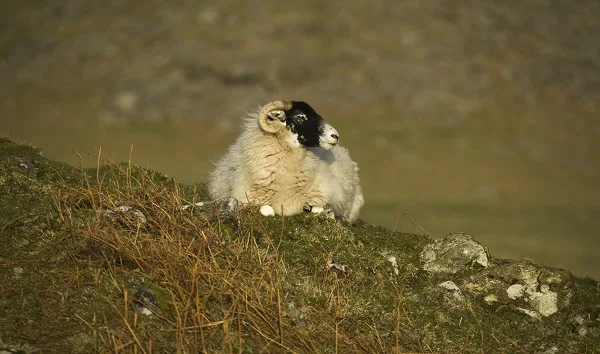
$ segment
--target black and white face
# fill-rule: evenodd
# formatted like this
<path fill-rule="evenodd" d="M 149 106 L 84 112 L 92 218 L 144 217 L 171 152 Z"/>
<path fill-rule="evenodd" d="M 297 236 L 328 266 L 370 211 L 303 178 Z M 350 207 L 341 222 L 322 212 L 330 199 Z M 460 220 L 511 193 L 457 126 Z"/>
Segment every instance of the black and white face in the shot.
<path fill-rule="evenodd" d="M 300 146 L 309 147 L 320 147 L 326 150 L 330 150 L 338 144 L 339 139 L 339 135 L 335 128 L 329 124 L 309 105 L 305 102 L 301 101 L 292 101 L 292 108 L 285 112 L 285 124 L 291 135 L 290 139 L 294 139 L 297 141 L 290 141 L 291 145 L 295 143 Z"/>

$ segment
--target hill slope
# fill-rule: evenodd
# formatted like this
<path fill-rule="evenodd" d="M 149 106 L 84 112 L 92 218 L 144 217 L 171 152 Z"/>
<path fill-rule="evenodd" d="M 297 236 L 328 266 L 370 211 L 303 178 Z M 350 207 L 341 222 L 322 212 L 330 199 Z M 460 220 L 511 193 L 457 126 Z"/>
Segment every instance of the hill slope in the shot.
<path fill-rule="evenodd" d="M 235 352 L 497 352 L 599 352 L 600 335 L 600 286 L 595 280 L 573 277 L 569 272 L 522 261 L 496 259 L 468 235 L 454 234 L 441 240 L 393 231 L 361 222 L 353 225 L 310 215 L 281 218 L 264 218 L 253 208 L 228 201 L 207 203 L 204 187 L 181 185 L 161 174 L 126 164 L 108 163 L 88 171 L 47 160 L 35 149 L 3 139 L 0 145 L 0 351 L 7 352 Z"/>

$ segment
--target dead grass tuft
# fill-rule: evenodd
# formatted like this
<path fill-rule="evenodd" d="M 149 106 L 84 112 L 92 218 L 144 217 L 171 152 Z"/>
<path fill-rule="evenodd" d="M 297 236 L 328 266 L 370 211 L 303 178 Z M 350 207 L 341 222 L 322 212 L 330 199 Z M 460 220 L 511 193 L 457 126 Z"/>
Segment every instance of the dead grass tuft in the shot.
<path fill-rule="evenodd" d="M 99 167 L 92 173 L 83 173 L 81 187 L 65 187 L 55 202 L 61 220 L 84 244 L 74 257 L 102 264 L 101 275 L 95 274 L 96 283 L 107 289 L 100 312 L 78 318 L 96 334 L 105 349 L 116 353 L 125 352 L 302 352 L 389 351 L 390 347 L 399 352 L 401 301 L 397 303 L 397 321 L 389 324 L 397 334 L 382 340 L 376 319 L 367 319 L 364 328 L 372 328 L 374 332 L 359 334 L 361 326 L 352 316 L 359 312 L 364 315 L 365 309 L 351 309 L 352 300 L 344 292 L 344 281 L 329 271 L 326 262 L 317 265 L 316 279 L 303 277 L 296 284 L 311 283 L 311 286 L 295 286 L 286 267 L 281 249 L 281 238 L 286 227 L 283 217 L 277 227 L 268 226 L 255 208 L 230 208 L 226 203 L 214 202 L 199 206 L 194 204 L 207 198 L 202 188 L 183 187 L 162 175 L 127 164 L 116 164 L 109 161 L 106 167 Z M 328 293 L 322 303 L 311 301 L 310 296 L 321 298 Z M 295 307 L 312 302 L 313 306 Z"/>

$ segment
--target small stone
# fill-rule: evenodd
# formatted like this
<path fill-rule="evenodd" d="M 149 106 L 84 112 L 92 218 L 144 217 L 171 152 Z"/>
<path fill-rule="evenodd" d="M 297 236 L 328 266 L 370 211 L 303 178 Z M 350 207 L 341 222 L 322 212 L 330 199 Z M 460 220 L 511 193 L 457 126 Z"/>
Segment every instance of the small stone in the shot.
<path fill-rule="evenodd" d="M 392 265 L 395 275 L 398 275 L 399 273 L 398 265 L 397 260 L 395 256 L 390 255 L 390 256 L 387 257 L 387 259 Z"/>
<path fill-rule="evenodd" d="M 125 213 L 129 213 L 133 214 L 136 218 L 139 224 L 144 224 L 148 221 L 143 213 L 143 212 L 134 207 L 126 206 L 119 206 L 113 211 L 118 212 Z"/>
<path fill-rule="evenodd" d="M 489 304 L 493 304 L 494 302 L 498 301 L 498 300 L 497 296 L 493 294 L 490 294 L 484 297 L 484 301 Z"/>
<path fill-rule="evenodd" d="M 515 300 L 523 296 L 524 292 L 525 289 L 523 285 L 519 284 L 512 284 L 506 291 L 510 299 Z"/>
<path fill-rule="evenodd" d="M 450 281 L 446 281 L 441 283 L 438 286 L 448 290 L 452 291 L 452 297 L 456 300 L 463 302 L 465 299 L 460 289 L 454 282 Z"/>
<path fill-rule="evenodd" d="M 521 312 L 535 319 L 540 320 L 541 320 L 541 317 L 539 313 L 538 312 L 523 308 L 517 307 L 516 309 L 520 312 Z"/>
<path fill-rule="evenodd" d="M 18 278 L 19 277 L 23 274 L 24 270 L 22 267 L 13 267 L 13 272 L 14 276 Z"/>
<path fill-rule="evenodd" d="M 227 202 L 227 205 L 228 211 L 233 212 L 237 209 L 238 205 L 238 203 L 237 199 L 233 198 L 229 198 Z M 274 214 L 274 209 L 273 211 L 273 216 Z"/>
<path fill-rule="evenodd" d="M 347 270 L 347 265 L 338 263 L 332 260 L 330 260 L 328 264 L 328 268 L 336 273 L 337 277 L 340 278 L 344 278 L 346 274 Z"/>
<path fill-rule="evenodd" d="M 206 204 L 203 202 L 196 202 L 198 203 L 190 204 L 182 205 L 181 210 L 186 210 L 190 208 L 197 207 L 202 207 Z"/>
<path fill-rule="evenodd" d="M 459 291 L 460 293 L 460 290 L 456 284 L 454 282 L 450 281 L 446 281 L 439 284 L 437 285 L 439 286 L 446 289 L 454 291 Z"/>
<path fill-rule="evenodd" d="M 580 325 L 584 323 L 585 323 L 585 319 L 580 315 L 576 315 L 573 319 L 574 320 L 572 320 L 575 324 Z"/>
<path fill-rule="evenodd" d="M 152 311 L 145 307 L 141 307 L 140 306 L 139 311 L 142 315 L 148 316 L 152 316 L 153 315 Z"/>
<path fill-rule="evenodd" d="M 155 314 L 151 309 L 158 310 L 158 304 L 156 296 L 152 290 L 148 288 L 143 285 L 139 285 L 136 290 L 134 296 L 133 295 L 135 309 L 141 314 L 147 316 L 151 316 Z"/>
<path fill-rule="evenodd" d="M 295 303 L 291 302 L 287 304 L 287 315 L 292 321 L 295 325 L 299 325 L 301 326 L 306 325 L 309 323 L 306 319 L 302 310 L 296 307 Z"/>
<path fill-rule="evenodd" d="M 529 294 L 530 298 L 529 302 L 530 306 L 542 315 L 547 317 L 557 312 L 558 310 L 557 301 L 558 303 L 558 293 L 550 291 L 543 292 L 531 291 Z"/>

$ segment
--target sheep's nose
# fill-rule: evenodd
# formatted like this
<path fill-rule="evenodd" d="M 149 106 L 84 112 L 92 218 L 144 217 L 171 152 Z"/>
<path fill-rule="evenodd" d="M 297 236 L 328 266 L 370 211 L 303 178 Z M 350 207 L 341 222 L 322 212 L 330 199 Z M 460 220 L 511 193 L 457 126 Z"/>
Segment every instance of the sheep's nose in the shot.
<path fill-rule="evenodd" d="M 332 136 L 331 137 L 335 139 L 336 141 L 339 140 L 339 135 L 335 133 L 334 133 L 330 135 Z"/>

